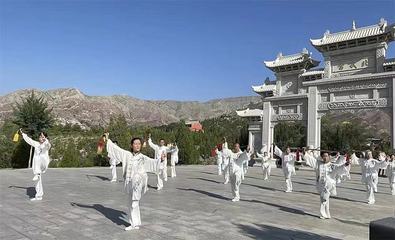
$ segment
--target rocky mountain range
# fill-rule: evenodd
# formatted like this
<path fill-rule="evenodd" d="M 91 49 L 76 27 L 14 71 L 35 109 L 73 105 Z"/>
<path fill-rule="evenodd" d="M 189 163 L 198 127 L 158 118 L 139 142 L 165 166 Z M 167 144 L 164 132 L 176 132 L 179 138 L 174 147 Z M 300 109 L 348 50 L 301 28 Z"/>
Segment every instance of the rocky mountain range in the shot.
<path fill-rule="evenodd" d="M 105 126 L 109 121 L 111 116 L 124 115 L 130 125 L 136 125 L 146 124 L 152 126 L 164 125 L 182 120 L 202 120 L 220 116 L 224 114 L 234 113 L 236 110 L 244 108 L 252 104 L 257 104 L 260 100 L 259 96 L 236 97 L 232 98 L 217 99 L 204 102 L 192 101 L 180 101 L 164 100 L 160 101 L 139 99 L 124 95 L 104 96 L 89 96 L 77 89 L 72 88 L 43 91 L 35 89 L 28 89 L 16 91 L 0 97 L 0 123 L 12 116 L 13 107 L 16 103 L 33 92 L 39 96 L 42 96 L 53 110 L 57 123 L 62 124 L 76 124 L 84 128 L 95 125 Z"/>

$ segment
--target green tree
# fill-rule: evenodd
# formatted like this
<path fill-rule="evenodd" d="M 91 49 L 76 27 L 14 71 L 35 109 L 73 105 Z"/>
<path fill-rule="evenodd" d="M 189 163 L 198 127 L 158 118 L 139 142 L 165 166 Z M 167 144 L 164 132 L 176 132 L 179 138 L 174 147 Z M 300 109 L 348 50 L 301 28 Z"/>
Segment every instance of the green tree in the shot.
<path fill-rule="evenodd" d="M 17 102 L 13 110 L 13 123 L 24 130 L 29 136 L 33 138 L 37 138 L 40 132 L 48 130 L 52 126 L 54 121 L 51 113 L 52 109 L 49 109 L 46 101 L 42 97 L 38 97 L 34 94 L 33 90 L 32 93 L 26 98 L 22 99 L 20 103 Z M 21 141 L 16 148 L 13 154 L 12 159 L 12 166 L 15 168 L 27 167 L 28 163 L 29 153 L 30 149 L 24 141 Z"/>
<path fill-rule="evenodd" d="M 280 122 L 275 126 L 274 131 L 274 143 L 279 147 L 282 149 L 288 146 L 291 147 L 302 147 L 306 146 L 306 130 L 304 126 L 300 123 L 298 122 Z"/>
<path fill-rule="evenodd" d="M 76 148 L 74 141 L 70 141 L 67 145 L 63 157 L 58 166 L 61 167 L 80 167 L 80 156 L 79 152 Z"/>

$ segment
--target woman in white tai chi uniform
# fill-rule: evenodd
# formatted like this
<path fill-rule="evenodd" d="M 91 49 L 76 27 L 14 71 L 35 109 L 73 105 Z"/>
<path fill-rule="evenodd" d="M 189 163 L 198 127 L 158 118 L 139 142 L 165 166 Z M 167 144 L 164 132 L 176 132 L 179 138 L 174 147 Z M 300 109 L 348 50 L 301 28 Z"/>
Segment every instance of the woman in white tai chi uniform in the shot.
<path fill-rule="evenodd" d="M 35 198 L 29 199 L 33 201 L 39 200 L 43 200 L 42 199 L 44 193 L 42 183 L 42 174 L 46 172 L 50 161 L 49 154 L 48 154 L 51 147 L 50 143 L 45 132 L 41 132 L 39 136 L 39 141 L 35 141 L 22 132 L 22 128 L 18 131 L 22 134 L 23 139 L 30 145 L 34 148 L 34 154 L 33 158 L 32 167 L 34 175 L 33 181 L 37 181 L 35 188 L 36 191 Z"/>
<path fill-rule="evenodd" d="M 155 159 L 160 159 L 162 155 L 165 155 L 164 161 L 161 164 L 159 172 L 157 175 L 157 190 L 161 190 L 163 187 L 163 181 L 167 181 L 168 180 L 167 171 L 167 152 L 168 154 L 170 150 L 166 145 L 165 147 L 165 143 L 164 139 L 160 139 L 159 144 L 159 145 L 154 144 L 151 138 L 151 133 L 148 138 L 148 143 L 151 148 L 155 151 Z"/>
<path fill-rule="evenodd" d="M 257 152 L 257 156 L 262 159 L 262 167 L 264 180 L 268 180 L 269 177 L 271 173 L 271 166 L 269 162 L 270 158 L 268 155 L 268 154 L 265 150 L 264 152 L 264 148 L 262 148 L 260 152 L 264 154 L 261 154 Z"/>
<path fill-rule="evenodd" d="M 222 144 L 218 144 L 215 148 L 216 157 L 217 161 L 217 165 L 218 175 L 222 175 L 223 169 L 222 167 L 223 163 L 222 148 Z"/>
<path fill-rule="evenodd" d="M 107 132 L 105 135 L 107 142 L 106 146 L 109 157 L 117 159 L 122 162 L 123 170 L 123 174 L 125 185 L 125 189 L 128 196 L 128 204 L 129 212 L 128 210 L 129 221 L 131 225 L 125 228 L 126 231 L 138 229 L 141 223 L 139 203 L 143 194 L 147 191 L 147 181 L 148 179 L 147 172 L 158 174 L 161 162 L 166 158 L 163 154 L 160 159 L 152 159 L 140 153 L 142 143 L 142 139 L 138 138 L 133 138 L 131 141 L 131 152 L 120 148 L 109 139 L 109 135 Z"/>
<path fill-rule="evenodd" d="M 347 174 L 349 171 L 348 165 L 351 164 L 347 161 L 342 164 L 336 164 L 331 162 L 331 158 L 327 152 L 322 152 L 320 157 L 318 151 L 308 149 L 302 158 L 306 161 L 306 164 L 316 170 L 316 184 L 318 192 L 320 195 L 320 203 L 321 201 L 320 210 L 320 219 L 327 219 L 331 218 L 329 207 L 329 200 L 330 196 L 336 196 L 336 180 L 337 176 Z"/>
<path fill-rule="evenodd" d="M 293 190 L 291 176 L 295 174 L 295 170 L 294 163 L 296 160 L 296 156 L 293 152 L 292 154 L 291 151 L 289 147 L 286 148 L 286 152 L 284 154 L 276 145 L 274 148 L 274 154 L 281 158 L 282 160 L 282 168 L 284 175 L 286 184 L 286 188 L 285 192 L 292 192 Z"/>
<path fill-rule="evenodd" d="M 358 158 L 355 154 L 355 153 L 351 156 L 354 161 L 358 161 L 360 166 L 361 166 L 361 181 L 365 184 L 367 191 L 368 200 L 368 204 L 373 204 L 375 203 L 375 199 L 374 192 L 377 192 L 377 181 L 378 171 L 380 168 L 384 168 L 387 167 L 388 163 L 386 160 L 380 161 L 373 159 L 372 152 L 370 151 L 366 151 L 366 159 L 364 158 Z"/>
<path fill-rule="evenodd" d="M 240 196 L 239 192 L 240 188 L 240 185 L 242 181 L 243 169 L 243 164 L 249 160 L 250 158 L 251 152 L 249 151 L 242 152 L 240 149 L 240 146 L 237 142 L 234 146 L 234 150 L 232 151 L 227 148 L 223 149 L 225 155 L 229 156 L 230 161 L 228 165 L 230 175 L 231 189 L 233 197 L 232 202 L 236 202 L 240 200 Z"/>
<path fill-rule="evenodd" d="M 172 178 L 176 177 L 176 171 L 175 166 L 178 162 L 178 154 L 179 150 L 177 145 L 175 142 L 173 146 L 172 145 L 170 149 L 171 159 L 171 176 Z"/>

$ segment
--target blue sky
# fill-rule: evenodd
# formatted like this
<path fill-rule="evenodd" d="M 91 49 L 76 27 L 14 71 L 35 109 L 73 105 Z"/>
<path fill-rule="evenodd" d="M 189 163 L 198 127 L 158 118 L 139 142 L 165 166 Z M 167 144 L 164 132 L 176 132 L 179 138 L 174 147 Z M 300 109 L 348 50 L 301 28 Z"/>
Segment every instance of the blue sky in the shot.
<path fill-rule="evenodd" d="M 262 60 L 273 60 L 280 51 L 284 54 L 292 54 L 300 51 L 306 46 L 316 59 L 322 60 L 321 55 L 309 44 L 309 38 L 320 38 L 327 29 L 334 32 L 351 28 L 352 19 L 356 21 L 357 27 L 376 24 L 382 16 L 390 23 L 395 23 L 395 1 L 366 1 L 361 0 L 325 1 L 312 0 L 306 1 L 287 0 L 273 1 L 227 1 L 223 0 L 191 1 L 182 0 L 168 1 L 73 0 L 65 1 L 26 1 L 20 0 L 8 1 L 0 0 L 0 96 L 19 89 L 29 88 L 50 89 L 68 87 L 75 87 L 90 95 L 105 95 L 124 94 L 143 99 L 205 100 L 225 97 L 254 95 L 250 85 L 258 85 L 267 77 L 273 78 L 273 73 L 263 66 Z M 391 44 L 387 56 L 395 56 L 395 47 Z"/>

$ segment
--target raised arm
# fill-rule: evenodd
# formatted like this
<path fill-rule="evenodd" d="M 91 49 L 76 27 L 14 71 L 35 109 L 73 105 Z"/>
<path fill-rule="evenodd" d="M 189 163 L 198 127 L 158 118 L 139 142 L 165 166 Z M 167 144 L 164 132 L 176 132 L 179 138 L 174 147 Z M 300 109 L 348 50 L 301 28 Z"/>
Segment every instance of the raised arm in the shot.
<path fill-rule="evenodd" d="M 331 171 L 332 178 L 336 178 L 336 176 L 343 176 L 348 174 L 350 170 L 351 169 L 346 167 L 350 164 L 347 162 L 346 162 L 342 164 L 332 164 L 332 173 Z"/>
<path fill-rule="evenodd" d="M 38 148 L 40 145 L 41 144 L 37 141 L 35 141 L 28 136 L 26 135 L 28 134 L 22 133 L 22 136 L 23 138 L 26 142 L 27 143 L 32 146 L 36 148 Z"/>
<path fill-rule="evenodd" d="M 148 141 L 149 146 L 156 151 L 159 149 L 159 146 L 153 143 L 151 138 L 149 138 Z"/>
<path fill-rule="evenodd" d="M 374 167 L 377 171 L 379 169 L 386 168 L 388 164 L 388 162 L 384 160 L 382 161 L 377 161 Z"/>
<path fill-rule="evenodd" d="M 316 169 L 318 166 L 318 161 L 316 157 L 314 157 L 313 153 L 311 151 L 307 151 L 303 156 L 303 158 L 307 165 L 313 168 L 314 169 Z"/>
<path fill-rule="evenodd" d="M 159 173 L 159 169 L 161 160 L 159 159 L 153 159 L 148 157 L 144 155 L 143 154 L 144 160 L 144 168 L 146 172 L 158 174 Z"/>
<path fill-rule="evenodd" d="M 283 153 L 281 149 L 276 146 L 274 148 L 274 154 L 281 158 L 283 158 Z"/>
<path fill-rule="evenodd" d="M 123 149 L 119 147 L 119 146 L 115 144 L 109 139 L 107 139 L 107 143 L 106 146 L 109 158 L 115 159 L 120 162 L 122 162 L 122 166 L 124 167 L 126 162 L 128 158 L 131 158 L 131 152 Z"/>

